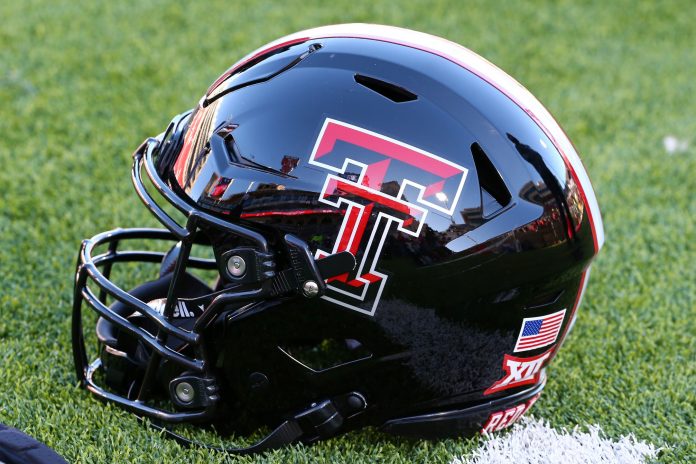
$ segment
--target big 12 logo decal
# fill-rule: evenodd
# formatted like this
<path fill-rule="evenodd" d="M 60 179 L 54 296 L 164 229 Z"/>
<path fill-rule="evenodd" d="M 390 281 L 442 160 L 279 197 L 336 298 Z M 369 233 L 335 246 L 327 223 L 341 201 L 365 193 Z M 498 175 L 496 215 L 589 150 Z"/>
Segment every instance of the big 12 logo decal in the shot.
<path fill-rule="evenodd" d="M 326 118 L 309 160 L 310 164 L 330 171 L 325 180 L 319 201 L 337 208 L 345 208 L 345 215 L 332 250 L 317 250 L 316 258 L 348 250 L 356 257 L 357 266 L 353 271 L 327 280 L 327 291 L 323 298 L 334 303 L 373 316 L 388 278 L 377 270 L 379 258 L 385 241 L 394 227 L 399 231 L 415 238 L 420 235 L 428 213 L 432 210 L 451 216 L 459 200 L 468 170 L 450 161 L 418 148 L 357 126 Z"/>

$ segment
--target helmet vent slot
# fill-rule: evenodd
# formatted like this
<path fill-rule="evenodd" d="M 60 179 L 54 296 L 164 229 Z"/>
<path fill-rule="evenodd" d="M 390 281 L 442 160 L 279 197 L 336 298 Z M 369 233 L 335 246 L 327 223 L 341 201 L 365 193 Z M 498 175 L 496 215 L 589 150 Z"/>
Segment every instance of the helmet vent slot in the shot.
<path fill-rule="evenodd" d="M 397 103 L 409 102 L 418 99 L 417 95 L 395 84 L 371 77 L 359 74 L 355 74 L 354 79 L 357 83 Z"/>
<path fill-rule="evenodd" d="M 481 193 L 483 216 L 488 217 L 495 213 L 509 204 L 511 199 L 511 195 L 504 182 L 501 176 L 489 158 L 478 143 L 472 143 L 471 149 L 477 172 Z"/>
<path fill-rule="evenodd" d="M 365 348 L 363 344 L 356 340 L 352 339 L 321 339 L 323 340 L 307 341 L 278 347 L 282 352 L 296 362 L 313 371 L 319 372 L 357 361 L 370 358 L 373 354 Z"/>
<path fill-rule="evenodd" d="M 531 309 L 551 305 L 557 302 L 561 296 L 565 292 L 562 288 L 561 290 L 543 294 L 539 296 L 526 304 L 525 309 Z"/>

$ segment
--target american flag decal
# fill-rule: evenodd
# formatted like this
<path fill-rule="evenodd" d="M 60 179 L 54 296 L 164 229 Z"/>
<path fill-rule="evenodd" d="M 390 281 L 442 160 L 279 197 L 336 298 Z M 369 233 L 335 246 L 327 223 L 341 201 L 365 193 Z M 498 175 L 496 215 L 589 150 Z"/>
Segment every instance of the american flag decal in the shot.
<path fill-rule="evenodd" d="M 524 318 L 518 339 L 514 350 L 515 352 L 528 351 L 546 346 L 555 342 L 557 338 L 565 315 L 566 309 L 545 316 L 530 318 Z"/>

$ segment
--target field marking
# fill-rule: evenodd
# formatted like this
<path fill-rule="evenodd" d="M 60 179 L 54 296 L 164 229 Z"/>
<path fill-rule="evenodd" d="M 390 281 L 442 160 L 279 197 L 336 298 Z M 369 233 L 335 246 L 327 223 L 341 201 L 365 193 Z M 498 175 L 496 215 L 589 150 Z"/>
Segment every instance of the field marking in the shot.
<path fill-rule="evenodd" d="M 589 425 L 586 432 L 576 428 L 569 432 L 564 429 L 558 431 L 550 427 L 547 422 L 526 416 L 507 433 L 489 435 L 478 449 L 468 458 L 463 457 L 453 459 L 449 464 L 473 464 L 536 463 L 588 464 L 603 463 L 640 463 L 655 460 L 660 449 L 651 444 L 637 440 L 633 435 L 623 436 L 617 441 L 607 438 L 598 425 Z"/>
<path fill-rule="evenodd" d="M 666 151 L 669 155 L 680 153 L 687 151 L 689 147 L 689 141 L 685 139 L 680 139 L 672 135 L 668 135 L 663 138 L 663 144 Z"/>

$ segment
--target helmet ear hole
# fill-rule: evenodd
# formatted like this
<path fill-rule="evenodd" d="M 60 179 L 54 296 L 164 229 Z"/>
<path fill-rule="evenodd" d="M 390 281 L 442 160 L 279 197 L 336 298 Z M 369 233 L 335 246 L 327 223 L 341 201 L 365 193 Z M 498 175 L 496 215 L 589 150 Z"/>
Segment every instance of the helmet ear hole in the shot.
<path fill-rule="evenodd" d="M 347 364 L 364 360 L 372 357 L 372 352 L 368 349 L 359 341 L 355 339 L 346 339 L 329 338 L 309 341 L 303 341 L 278 347 L 280 351 L 295 362 L 314 372 L 319 372 L 339 367 Z"/>

